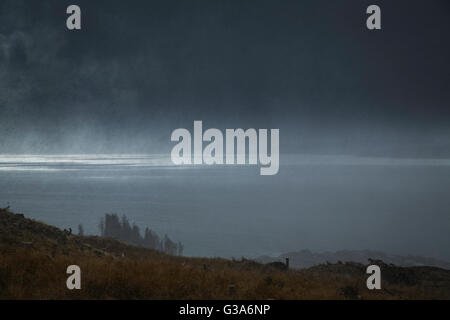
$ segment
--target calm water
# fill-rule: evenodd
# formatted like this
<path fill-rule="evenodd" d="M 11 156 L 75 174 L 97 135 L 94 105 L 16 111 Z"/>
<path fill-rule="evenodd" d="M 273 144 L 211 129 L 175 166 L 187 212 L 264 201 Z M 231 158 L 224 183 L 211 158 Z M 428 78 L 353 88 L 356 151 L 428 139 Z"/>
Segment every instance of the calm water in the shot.
<path fill-rule="evenodd" d="M 0 160 L 0 206 L 6 206 L 8 201 L 14 211 L 59 227 L 77 229 L 77 224 L 82 223 L 87 233 L 98 234 L 97 226 L 101 216 L 107 213 L 126 214 L 130 220 L 142 227 L 148 226 L 163 236 L 165 232 L 173 239 L 183 241 L 186 255 L 197 255 L 234 257 L 273 254 L 306 248 L 316 251 L 347 249 L 375 249 L 391 253 L 414 254 L 450 259 L 450 160 L 434 160 L 367 158 L 338 156 L 281 155 L 280 173 L 275 176 L 259 176 L 259 167 L 225 166 L 191 167 L 174 167 L 163 155 L 73 155 L 59 156 L 1 155 Z"/>

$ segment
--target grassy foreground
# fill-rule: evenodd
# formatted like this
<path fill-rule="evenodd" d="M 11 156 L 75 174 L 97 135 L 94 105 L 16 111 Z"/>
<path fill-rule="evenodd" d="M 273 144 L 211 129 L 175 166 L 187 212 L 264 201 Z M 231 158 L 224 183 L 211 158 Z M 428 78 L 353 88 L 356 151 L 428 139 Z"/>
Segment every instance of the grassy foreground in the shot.
<path fill-rule="evenodd" d="M 0 299 L 450 299 L 450 271 L 431 267 L 420 267 L 402 268 L 380 263 L 382 271 L 382 290 L 367 290 L 366 283 L 365 265 L 355 263 L 329 264 L 301 270 L 282 270 L 245 259 L 233 260 L 218 258 L 192 258 L 172 256 L 153 250 L 130 245 L 115 240 L 91 236 L 76 236 L 49 225 L 29 219 L 0 208 Z M 67 290 L 66 285 L 66 267 L 73 264 L 81 266 L 81 290 Z"/>

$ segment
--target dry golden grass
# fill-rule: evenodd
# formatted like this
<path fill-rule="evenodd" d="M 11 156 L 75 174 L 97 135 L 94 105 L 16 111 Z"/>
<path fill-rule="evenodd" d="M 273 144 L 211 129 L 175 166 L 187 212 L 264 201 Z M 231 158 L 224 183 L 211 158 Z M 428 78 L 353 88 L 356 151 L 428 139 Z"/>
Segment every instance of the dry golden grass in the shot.
<path fill-rule="evenodd" d="M 449 273 L 440 269 L 436 271 L 443 279 L 440 283 L 433 282 L 429 283 L 423 282 L 413 285 L 405 285 L 401 283 L 383 283 L 383 289 L 371 291 L 366 288 L 364 266 L 355 264 L 326 265 L 303 270 L 281 271 L 246 259 L 238 260 L 174 257 L 153 250 L 127 245 L 114 240 L 95 237 L 83 237 L 67 235 L 60 230 L 7 212 L 0 212 L 0 299 L 349 299 L 450 299 Z M 79 265 L 81 269 L 82 290 L 67 290 L 66 285 L 66 267 L 73 264 Z"/>

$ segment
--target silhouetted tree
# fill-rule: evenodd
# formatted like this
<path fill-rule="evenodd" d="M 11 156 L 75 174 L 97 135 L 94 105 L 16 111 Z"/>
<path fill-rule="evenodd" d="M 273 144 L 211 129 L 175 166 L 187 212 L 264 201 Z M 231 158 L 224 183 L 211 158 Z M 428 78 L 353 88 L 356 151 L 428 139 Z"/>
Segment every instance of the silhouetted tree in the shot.
<path fill-rule="evenodd" d="M 98 226 L 100 231 L 100 235 L 102 236 L 106 236 L 104 235 L 105 233 L 105 221 L 103 217 L 100 220 L 100 222 Z"/>
<path fill-rule="evenodd" d="M 176 255 L 177 253 L 177 244 L 172 241 L 166 234 L 164 237 L 163 244 L 164 252 L 165 252 L 172 255 Z"/>
<path fill-rule="evenodd" d="M 143 243 L 143 238 L 141 237 L 139 228 L 137 226 L 133 224 L 133 226 L 131 230 L 130 237 L 130 242 L 135 244 L 138 245 L 142 245 Z"/>
<path fill-rule="evenodd" d="M 182 256 L 183 254 L 184 247 L 180 241 L 179 240 L 177 247 L 178 245 L 178 256 Z"/>
<path fill-rule="evenodd" d="M 145 229 L 144 238 L 144 246 L 150 248 L 158 250 L 160 250 L 160 240 L 158 235 L 151 230 L 147 228 Z"/>
<path fill-rule="evenodd" d="M 124 215 L 123 214 L 121 224 L 122 224 L 121 228 L 121 232 L 120 236 L 122 240 L 131 242 L 132 236 L 132 229 L 126 216 Z"/>
<path fill-rule="evenodd" d="M 79 223 L 78 228 L 78 235 L 83 236 L 84 236 L 84 229 L 81 223 L 80 225 Z"/>
<path fill-rule="evenodd" d="M 106 214 L 105 219 L 105 231 L 104 233 L 106 237 L 109 237 L 123 240 L 122 231 L 122 227 L 119 221 L 119 217 L 115 214 Z"/>

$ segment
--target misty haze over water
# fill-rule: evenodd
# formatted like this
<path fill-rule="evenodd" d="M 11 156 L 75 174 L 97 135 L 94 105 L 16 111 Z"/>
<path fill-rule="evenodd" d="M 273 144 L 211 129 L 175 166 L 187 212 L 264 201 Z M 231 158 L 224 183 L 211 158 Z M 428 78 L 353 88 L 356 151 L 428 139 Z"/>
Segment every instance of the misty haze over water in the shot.
<path fill-rule="evenodd" d="M 259 176 L 259 166 L 174 166 L 166 155 L 0 155 L 0 206 L 4 207 L 9 203 L 13 211 L 23 213 L 27 216 L 59 227 L 75 229 L 80 222 L 87 233 L 98 234 L 98 222 L 105 213 L 125 214 L 142 229 L 147 226 L 160 234 L 166 233 L 185 244 L 185 254 L 196 256 L 253 257 L 264 254 L 271 255 L 304 249 L 319 251 L 347 249 L 370 249 L 399 254 L 415 254 L 450 260 L 447 246 L 450 241 L 450 196 L 450 159 L 424 159 L 282 154 L 280 158 L 280 172 L 274 176 Z"/>

